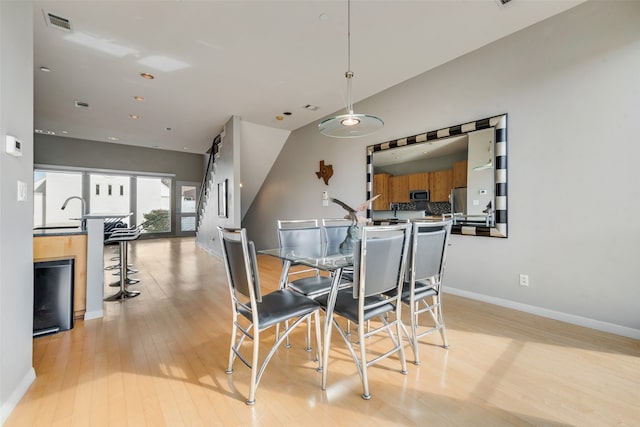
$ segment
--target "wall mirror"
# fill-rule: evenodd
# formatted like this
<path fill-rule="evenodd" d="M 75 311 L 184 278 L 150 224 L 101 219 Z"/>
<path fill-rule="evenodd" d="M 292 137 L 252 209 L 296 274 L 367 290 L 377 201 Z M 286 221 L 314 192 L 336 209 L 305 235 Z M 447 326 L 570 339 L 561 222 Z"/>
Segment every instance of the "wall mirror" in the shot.
<path fill-rule="evenodd" d="M 507 238 L 507 114 L 496 116 L 381 143 L 367 147 L 367 200 L 377 194 L 382 194 L 368 210 L 368 217 L 382 223 L 388 220 L 414 218 L 453 218 L 452 233 Z"/>

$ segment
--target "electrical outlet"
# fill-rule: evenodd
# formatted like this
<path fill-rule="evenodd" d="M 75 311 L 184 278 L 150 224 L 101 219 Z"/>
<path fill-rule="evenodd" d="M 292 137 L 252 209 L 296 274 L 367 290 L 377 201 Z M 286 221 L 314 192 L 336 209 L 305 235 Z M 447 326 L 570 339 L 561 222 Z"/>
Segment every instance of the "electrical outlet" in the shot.
<path fill-rule="evenodd" d="M 523 286 L 528 287 L 529 285 L 529 276 L 525 274 L 520 274 L 519 277 L 519 282 L 520 286 Z"/>

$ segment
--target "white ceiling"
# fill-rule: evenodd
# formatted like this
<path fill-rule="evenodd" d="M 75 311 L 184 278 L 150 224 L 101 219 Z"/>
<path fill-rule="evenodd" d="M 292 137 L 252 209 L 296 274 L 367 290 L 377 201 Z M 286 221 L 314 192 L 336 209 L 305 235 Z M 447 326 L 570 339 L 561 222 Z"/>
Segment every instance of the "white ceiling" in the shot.
<path fill-rule="evenodd" d="M 247 1 L 34 1 L 34 42 L 35 128 L 62 136 L 108 142 L 113 142 L 148 147 L 204 153 L 230 116 L 237 115 L 249 122 L 292 131 L 346 107 L 347 35 L 347 0 Z M 359 101 L 489 43 L 579 4 L 582 0 L 513 0 L 505 6 L 499 6 L 497 0 L 392 1 L 354 0 L 351 7 L 351 67 L 355 74 L 353 81 L 353 100 Z M 69 33 L 46 25 L 43 10 L 71 20 L 73 31 Z M 183 68 L 172 71 L 159 69 L 170 61 L 178 61 Z M 148 63 L 155 57 L 164 57 L 161 67 Z M 155 80 L 145 80 L 138 75 L 144 72 L 154 74 Z M 89 108 L 76 107 L 74 101 L 88 102 Z M 318 106 L 317 112 L 302 108 L 308 104 Z M 119 56 L 102 50 L 120 48 Z M 285 112 L 293 113 L 280 121 L 275 118 Z M 134 101 L 133 96 L 143 96 L 144 102 Z M 130 119 L 130 114 L 140 115 L 140 120 Z M 39 71 L 46 66 L 51 72 Z"/>

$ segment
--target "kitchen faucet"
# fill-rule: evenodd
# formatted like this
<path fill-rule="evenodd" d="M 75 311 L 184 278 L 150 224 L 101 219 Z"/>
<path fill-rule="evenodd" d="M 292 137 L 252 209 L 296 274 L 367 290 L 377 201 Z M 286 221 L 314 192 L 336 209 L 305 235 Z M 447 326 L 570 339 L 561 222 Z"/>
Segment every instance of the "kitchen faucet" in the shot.
<path fill-rule="evenodd" d="M 81 220 L 82 231 L 86 229 L 86 220 L 84 217 L 87 213 L 86 208 L 86 204 L 85 200 L 81 197 L 77 196 L 71 196 L 66 199 L 63 204 L 61 208 L 61 211 L 65 209 L 69 201 L 73 199 L 79 199 L 82 203 L 82 213 L 83 217 Z"/>

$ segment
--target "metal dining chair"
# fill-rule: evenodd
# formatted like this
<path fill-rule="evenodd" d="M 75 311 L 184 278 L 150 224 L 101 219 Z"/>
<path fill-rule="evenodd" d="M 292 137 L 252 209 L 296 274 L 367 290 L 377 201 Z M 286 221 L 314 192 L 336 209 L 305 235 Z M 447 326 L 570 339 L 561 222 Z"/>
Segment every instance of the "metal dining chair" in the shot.
<path fill-rule="evenodd" d="M 279 289 L 265 295 L 261 293 L 258 267 L 253 242 L 248 241 L 245 229 L 217 227 L 219 234 L 231 300 L 233 318 L 230 351 L 227 373 L 232 374 L 234 361 L 238 358 L 251 369 L 250 390 L 246 404 L 254 405 L 256 389 L 267 365 L 277 349 L 299 323 L 314 315 L 316 322 L 316 337 L 318 350 L 320 346 L 319 304 L 314 300 L 287 289 Z M 288 326 L 282 333 L 277 334 L 277 339 L 259 366 L 260 334 L 267 329 L 286 322 Z M 250 357 L 243 356 L 241 349 L 245 338 L 252 342 L 252 352 Z M 319 370 L 321 366 L 321 358 L 318 356 Z"/>
<path fill-rule="evenodd" d="M 325 228 L 318 225 L 318 219 L 310 220 L 277 220 L 279 248 L 293 252 L 299 257 L 319 258 L 326 254 Z M 332 285 L 332 277 L 320 275 L 319 271 L 315 269 L 304 269 L 294 271 L 283 269 L 281 280 L 281 286 L 308 297 L 316 298 L 329 292 Z M 311 325 L 310 320 L 307 325 L 306 351 L 311 351 Z M 298 274 L 312 271 L 315 275 L 291 280 L 292 275 Z M 291 347 L 288 339 L 284 347 Z M 351 285 L 347 282 L 340 287 Z"/>
<path fill-rule="evenodd" d="M 441 295 L 448 243 L 451 231 L 451 221 L 441 221 L 437 222 L 425 221 L 413 221 L 412 226 L 411 241 L 405 277 L 405 284 L 402 294 L 402 302 L 408 306 L 410 311 L 410 334 L 403 325 L 414 354 L 414 364 L 420 364 L 418 340 L 424 336 L 440 330 L 443 347 L 448 349 L 448 340 L 442 307 Z M 428 326 L 420 326 L 419 321 L 420 314 L 429 313 L 433 324 Z"/>
<path fill-rule="evenodd" d="M 344 241 L 347 236 L 348 230 L 353 223 L 351 220 L 343 218 L 322 218 L 322 224 L 323 236 L 325 244 L 325 254 L 328 255 L 340 254 L 340 244 Z"/>
<path fill-rule="evenodd" d="M 357 242 L 354 254 L 354 277 L 353 288 L 340 290 L 333 301 L 330 294 L 316 299 L 324 307 L 346 344 L 354 360 L 362 381 L 364 399 L 370 399 L 367 368 L 371 365 L 395 353 L 399 353 L 402 374 L 407 374 L 402 337 L 401 305 L 400 298 L 404 281 L 404 272 L 407 256 L 410 228 L 406 225 L 394 225 L 392 226 L 367 226 L 362 228 L 362 239 Z M 391 342 L 391 348 L 383 354 L 367 359 L 367 344 L 369 337 L 386 331 Z M 348 331 L 335 319 L 336 315 L 356 324 L 358 328 L 358 343 L 351 342 Z M 377 318 L 380 322 L 367 327 L 367 321 Z M 325 339 L 325 346 L 330 346 L 330 328 Z M 388 297 L 383 294 L 395 289 L 396 296 Z M 326 387 L 326 368 L 323 372 L 323 388 Z M 325 347 L 325 362 L 328 354 Z M 360 348 L 357 353 L 354 344 Z"/>

